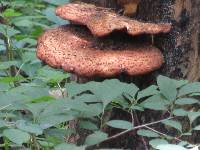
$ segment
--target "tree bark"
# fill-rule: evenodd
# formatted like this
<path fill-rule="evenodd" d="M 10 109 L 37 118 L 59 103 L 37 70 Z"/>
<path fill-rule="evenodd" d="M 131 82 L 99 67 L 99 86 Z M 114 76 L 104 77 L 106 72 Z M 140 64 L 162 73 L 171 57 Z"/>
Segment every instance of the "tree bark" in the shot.
<path fill-rule="evenodd" d="M 200 79 L 200 14 L 199 16 L 200 8 L 200 1 L 198 0 L 141 0 L 137 11 L 136 18 L 144 21 L 155 22 L 168 22 L 172 23 L 173 28 L 170 33 L 166 34 L 154 35 L 153 38 L 154 45 L 161 49 L 164 55 L 165 63 L 162 68 L 152 73 L 143 76 L 137 77 L 133 77 L 123 76 L 121 79 L 126 82 L 134 82 L 139 86 L 143 88 L 155 82 L 156 76 L 159 74 L 165 75 L 172 78 L 179 79 L 187 79 L 191 81 L 196 81 Z M 114 141 L 107 144 L 118 148 L 129 148 L 137 150 L 144 149 L 145 142 L 144 138 L 143 140 L 135 138 L 135 133 L 131 133 L 123 137 L 118 138 Z M 94 3 L 100 6 L 106 7 L 119 8 L 116 0 L 84 0 L 82 1 Z M 152 116 L 156 118 L 160 117 L 157 113 L 155 114 L 151 113 L 140 115 L 139 122 L 142 123 L 152 121 Z M 121 113 L 119 111 L 114 114 L 115 117 L 130 119 L 126 114 Z M 76 77 L 79 81 L 84 82 L 90 79 L 82 79 Z M 145 119 L 144 119 L 140 116 L 145 116 Z"/>

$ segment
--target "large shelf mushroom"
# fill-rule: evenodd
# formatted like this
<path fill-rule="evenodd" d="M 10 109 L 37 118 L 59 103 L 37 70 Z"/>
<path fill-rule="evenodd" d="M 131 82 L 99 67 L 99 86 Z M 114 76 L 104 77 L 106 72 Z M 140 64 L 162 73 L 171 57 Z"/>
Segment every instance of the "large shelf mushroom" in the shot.
<path fill-rule="evenodd" d="M 68 4 L 57 8 L 56 13 L 66 19 L 74 21 L 83 25 L 67 25 L 48 30 L 38 39 L 37 53 L 37 57 L 49 65 L 56 68 L 62 68 L 68 72 L 74 73 L 80 76 L 89 77 L 97 76 L 102 77 L 109 77 L 117 75 L 121 73 L 125 73 L 129 75 L 139 75 L 147 73 L 157 69 L 162 65 L 164 61 L 163 56 L 159 49 L 149 44 L 143 42 L 133 43 L 133 38 L 128 40 L 117 40 L 110 38 L 104 37 L 99 40 L 93 36 L 105 36 L 116 30 L 122 30 L 126 29 L 127 33 L 131 35 L 136 35 L 146 33 L 156 34 L 161 32 L 165 33 L 169 31 L 171 27 L 170 24 L 160 24 L 144 23 L 119 16 L 109 9 L 81 3 L 82 4 Z"/>
<path fill-rule="evenodd" d="M 114 31 L 119 30 L 120 30 L 124 31 L 133 36 L 144 34 L 151 34 L 166 33 L 170 31 L 171 27 L 171 25 L 167 23 L 164 24 L 146 23 L 132 19 L 129 18 L 124 16 L 121 16 L 116 13 L 111 9 L 101 7 L 97 7 L 91 4 L 81 3 L 80 4 L 76 3 L 70 3 L 65 5 L 59 6 L 56 10 L 56 14 L 62 18 L 65 19 L 73 21 L 73 22 L 85 25 L 89 28 L 93 35 L 100 36 L 104 36 L 109 34 Z"/>

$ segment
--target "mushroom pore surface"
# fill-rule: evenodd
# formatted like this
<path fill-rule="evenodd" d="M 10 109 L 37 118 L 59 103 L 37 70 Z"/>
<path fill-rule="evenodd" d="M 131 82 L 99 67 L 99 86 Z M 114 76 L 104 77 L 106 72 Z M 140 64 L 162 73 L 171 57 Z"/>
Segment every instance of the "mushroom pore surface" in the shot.
<path fill-rule="evenodd" d="M 127 32 L 128 34 L 133 36 L 143 34 L 152 34 L 165 33 L 169 32 L 171 28 L 171 24 L 167 23 L 158 23 L 160 24 L 152 23 L 145 23 L 141 21 L 139 21 L 123 16 L 121 16 L 110 9 L 109 8 L 97 7 L 95 5 L 83 3 L 71 3 L 57 7 L 56 12 L 57 15 L 64 19 L 70 20 L 79 24 L 86 25 L 91 31 L 93 35 L 98 36 L 105 36 L 116 30 Z"/>
<path fill-rule="evenodd" d="M 37 54 L 38 58 L 54 68 L 61 68 L 68 72 L 74 73 L 80 76 L 89 77 L 97 76 L 102 77 L 109 77 L 117 75 L 121 73 L 125 73 L 129 75 L 139 75 L 147 73 L 159 68 L 162 64 L 164 62 L 162 54 L 158 49 L 150 45 L 140 43 L 138 44 L 133 43 L 133 41 L 127 42 L 121 41 L 117 41 L 107 38 L 108 39 L 98 40 L 93 37 L 89 30 L 85 26 L 71 25 L 67 25 L 56 28 L 48 30 L 39 38 L 37 48 Z"/>

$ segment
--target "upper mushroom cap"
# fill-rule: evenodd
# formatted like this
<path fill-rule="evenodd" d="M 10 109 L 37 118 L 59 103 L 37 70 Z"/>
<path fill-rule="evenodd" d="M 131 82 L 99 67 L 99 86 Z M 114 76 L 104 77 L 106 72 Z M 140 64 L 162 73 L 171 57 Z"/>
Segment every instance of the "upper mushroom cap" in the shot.
<path fill-rule="evenodd" d="M 167 23 L 162 23 L 158 24 L 152 23 L 146 23 L 128 18 L 124 16 L 121 16 L 116 13 L 112 10 L 107 8 L 100 7 L 96 7 L 95 5 L 83 3 L 70 3 L 65 5 L 57 7 L 56 12 L 57 15 L 64 19 L 70 20 L 80 24 L 86 25 L 91 31 L 93 35 L 99 36 L 103 36 L 107 35 L 116 30 L 120 30 L 124 31 L 133 36 L 143 34 L 152 34 L 165 33 L 169 32 L 171 28 L 171 24 Z"/>
<path fill-rule="evenodd" d="M 53 29 L 47 31 L 38 39 L 37 54 L 38 57 L 49 65 L 56 68 L 62 68 L 68 72 L 74 73 L 80 76 L 90 77 L 94 76 L 105 77 L 109 77 L 117 75 L 121 73 L 125 73 L 129 75 L 139 75 L 147 73 L 159 68 L 162 64 L 164 62 L 162 54 L 158 49 L 152 46 L 140 43 L 139 45 L 132 42 L 133 41 L 127 42 L 114 41 L 109 38 L 97 41 L 86 27 L 82 26 L 71 25 L 63 26 Z"/>

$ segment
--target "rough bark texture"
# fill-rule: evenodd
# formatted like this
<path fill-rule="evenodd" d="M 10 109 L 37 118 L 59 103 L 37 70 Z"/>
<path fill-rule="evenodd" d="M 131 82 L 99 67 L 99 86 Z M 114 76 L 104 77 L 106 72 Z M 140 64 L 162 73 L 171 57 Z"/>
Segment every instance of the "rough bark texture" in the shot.
<path fill-rule="evenodd" d="M 199 75 L 199 37 L 200 23 L 199 25 L 200 18 L 198 14 L 200 10 L 200 1 L 194 0 L 168 0 L 164 1 L 160 0 L 143 0 L 139 8 L 138 14 L 138 18 L 149 21 L 150 20 L 154 22 L 158 22 L 162 21 L 167 22 L 173 22 L 173 30 L 168 35 L 160 36 L 155 37 L 155 45 L 164 50 L 166 49 L 168 51 L 164 51 L 165 59 L 165 64 L 162 69 L 161 73 L 169 76 L 175 78 L 185 78 L 191 80 L 198 80 L 200 76 Z"/>

